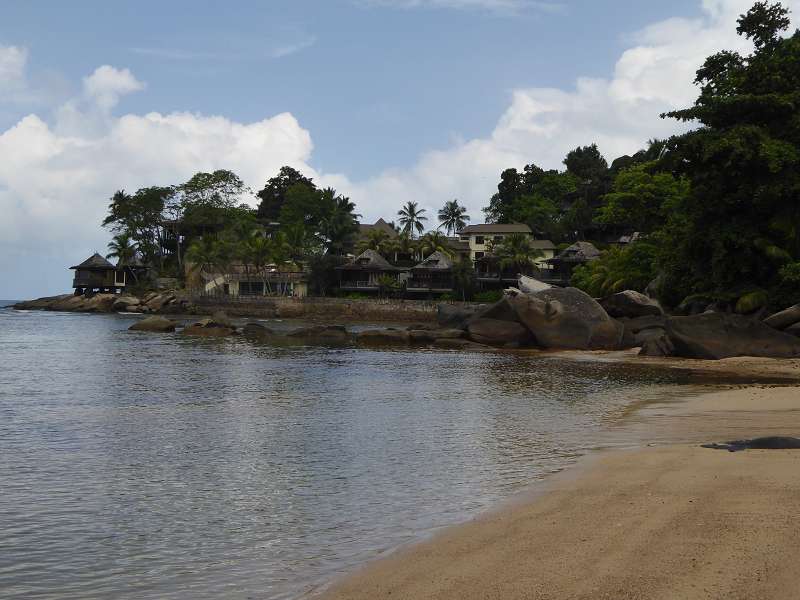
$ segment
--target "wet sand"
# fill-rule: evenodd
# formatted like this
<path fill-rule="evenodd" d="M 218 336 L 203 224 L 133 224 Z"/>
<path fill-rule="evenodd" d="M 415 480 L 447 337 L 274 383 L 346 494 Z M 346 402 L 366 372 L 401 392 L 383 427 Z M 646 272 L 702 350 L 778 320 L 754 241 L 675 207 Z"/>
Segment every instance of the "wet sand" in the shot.
<path fill-rule="evenodd" d="M 703 395 L 686 401 L 646 407 L 632 415 L 626 426 L 642 446 L 632 450 L 599 453 L 582 461 L 580 465 L 550 479 L 536 495 L 515 502 L 371 564 L 336 583 L 321 596 L 326 600 L 390 598 L 407 600 L 534 599 L 796 599 L 800 591 L 800 450 L 750 450 L 736 453 L 700 448 L 698 443 L 773 435 L 800 435 L 800 387 L 776 387 L 755 384 Z M 664 365 L 754 377 L 798 377 L 800 361 L 773 361 L 762 359 L 730 359 L 716 362 L 692 361 L 664 361 Z"/>

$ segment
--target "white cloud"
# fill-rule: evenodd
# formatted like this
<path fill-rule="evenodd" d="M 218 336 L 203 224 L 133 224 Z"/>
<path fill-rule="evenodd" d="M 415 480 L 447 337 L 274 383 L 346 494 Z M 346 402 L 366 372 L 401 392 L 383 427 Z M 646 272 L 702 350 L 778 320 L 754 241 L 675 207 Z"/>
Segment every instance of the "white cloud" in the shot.
<path fill-rule="evenodd" d="M 401 170 L 393 169 L 366 181 L 352 183 L 347 189 L 366 218 L 382 216 L 393 218 L 401 204 L 409 200 L 419 201 L 431 217 L 445 201 L 456 197 L 468 207 L 474 223 L 484 218 L 481 210 L 495 191 L 501 170 L 512 166 L 520 168 L 531 161 L 545 168 L 563 168 L 561 162 L 568 151 L 578 146 L 595 142 L 609 160 L 639 150 L 649 138 L 669 136 L 687 126 L 676 121 L 659 119 L 659 114 L 672 109 L 689 106 L 698 93 L 693 83 L 695 73 L 707 56 L 723 48 L 746 50 L 750 45 L 736 34 L 736 18 L 751 6 L 751 0 L 702 0 L 703 17 L 695 19 L 674 18 L 652 24 L 630 37 L 631 45 L 618 59 L 612 76 L 606 79 L 578 78 L 572 90 L 541 88 L 518 89 L 512 93 L 511 103 L 489 136 L 458 143 L 449 148 L 423 154 L 413 167 Z M 798 15 L 800 0 L 792 0 L 788 4 Z"/>
<path fill-rule="evenodd" d="M 90 76 L 84 78 L 83 83 L 85 93 L 91 99 L 102 109 L 107 111 L 116 106 L 121 96 L 142 90 L 145 86 L 142 82 L 138 81 L 128 69 L 117 69 L 108 65 L 99 66 Z"/>

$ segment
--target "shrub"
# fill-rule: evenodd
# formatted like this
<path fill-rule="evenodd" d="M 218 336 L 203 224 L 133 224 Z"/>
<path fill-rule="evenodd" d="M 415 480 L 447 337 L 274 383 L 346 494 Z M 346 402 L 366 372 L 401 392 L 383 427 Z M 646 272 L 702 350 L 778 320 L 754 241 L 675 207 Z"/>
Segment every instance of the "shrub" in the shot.
<path fill-rule="evenodd" d="M 481 303 L 493 303 L 501 300 L 503 296 L 503 292 L 500 290 L 489 290 L 478 293 L 474 295 L 474 301 Z"/>

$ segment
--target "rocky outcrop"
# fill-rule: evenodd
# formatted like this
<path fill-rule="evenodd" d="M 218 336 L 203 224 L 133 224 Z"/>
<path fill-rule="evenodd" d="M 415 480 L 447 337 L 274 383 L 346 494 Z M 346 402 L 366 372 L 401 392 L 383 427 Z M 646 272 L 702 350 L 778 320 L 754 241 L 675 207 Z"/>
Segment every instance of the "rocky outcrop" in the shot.
<path fill-rule="evenodd" d="M 336 325 L 322 325 L 320 326 L 306 327 L 288 333 L 287 337 L 294 340 L 301 340 L 305 342 L 328 343 L 343 343 L 351 340 L 351 335 L 344 326 Z"/>
<path fill-rule="evenodd" d="M 769 326 L 779 330 L 783 330 L 800 322 L 800 303 L 774 314 L 764 319 L 764 323 Z"/>
<path fill-rule="evenodd" d="M 601 305 L 605 309 L 609 316 L 617 318 L 634 318 L 651 315 L 655 316 L 659 316 L 665 313 L 658 302 L 634 290 L 627 290 L 609 296 L 602 300 Z"/>
<path fill-rule="evenodd" d="M 638 356 L 649 357 L 662 357 L 673 356 L 675 352 L 675 348 L 671 340 L 665 330 L 646 330 L 651 334 L 640 343 L 641 348 Z"/>
<path fill-rule="evenodd" d="M 531 335 L 527 328 L 520 323 L 515 321 L 503 320 L 491 318 L 481 318 L 470 319 L 467 330 L 469 339 L 477 343 L 494 346 L 519 345 L 524 345 L 530 343 L 532 339 Z"/>
<path fill-rule="evenodd" d="M 225 337 L 236 334 L 237 330 L 235 326 L 225 313 L 219 312 L 212 317 L 203 319 L 184 328 L 182 332 L 184 335 L 188 335 L 204 337 Z"/>
<path fill-rule="evenodd" d="M 408 345 L 411 339 L 408 331 L 393 329 L 384 329 L 380 330 L 367 330 L 356 333 L 356 341 L 360 344 L 372 346 L 387 346 Z"/>
<path fill-rule="evenodd" d="M 481 307 L 463 306 L 442 303 L 437 306 L 437 321 L 439 326 L 443 328 L 451 328 L 466 329 L 468 320 L 477 314 Z"/>
<path fill-rule="evenodd" d="M 549 289 L 552 289 L 552 286 L 534 278 L 523 275 L 520 275 L 518 282 L 518 290 L 523 293 L 532 294 Z"/>
<path fill-rule="evenodd" d="M 103 293 L 86 296 L 70 294 L 36 299 L 15 304 L 14 308 L 24 310 L 42 310 L 76 312 L 101 312 L 105 313 L 116 312 L 149 313 L 187 311 L 189 307 L 187 301 L 178 301 L 176 294 L 172 292 L 150 292 L 141 298 L 128 294 L 122 295 Z"/>
<path fill-rule="evenodd" d="M 258 323 L 251 322 L 246 324 L 242 329 L 242 334 L 248 337 L 258 339 L 266 339 L 274 337 L 276 334 L 273 330 Z"/>
<path fill-rule="evenodd" d="M 624 329 L 621 323 L 611 318 L 599 303 L 577 288 L 553 288 L 534 294 L 526 294 L 508 299 L 519 320 L 531 333 L 537 345 L 545 348 L 595 350 L 618 350 L 622 345 Z"/>
<path fill-rule="evenodd" d="M 784 331 L 784 333 L 800 338 L 800 322 L 799 322 L 787 327 Z"/>
<path fill-rule="evenodd" d="M 442 339 L 457 339 L 462 338 L 466 335 L 464 330 L 458 329 L 408 329 L 410 342 L 414 344 L 429 344 Z"/>
<path fill-rule="evenodd" d="M 158 316 L 149 316 L 135 323 L 128 328 L 132 331 L 157 332 L 161 333 L 168 332 L 174 332 L 178 323 L 171 320 Z"/>
<path fill-rule="evenodd" d="M 718 359 L 740 356 L 783 358 L 800 357 L 800 339 L 786 333 L 781 332 L 757 320 L 740 315 L 717 313 L 707 313 L 699 315 L 667 318 L 667 334 L 675 349 L 673 355 L 687 358 Z"/>

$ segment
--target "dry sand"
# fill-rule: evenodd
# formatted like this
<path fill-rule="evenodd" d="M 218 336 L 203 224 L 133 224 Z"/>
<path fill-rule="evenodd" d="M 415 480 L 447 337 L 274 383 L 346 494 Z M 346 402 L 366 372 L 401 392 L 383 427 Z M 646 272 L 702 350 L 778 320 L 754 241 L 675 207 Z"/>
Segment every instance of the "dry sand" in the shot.
<path fill-rule="evenodd" d="M 800 436 L 800 387 L 751 386 L 704 395 L 675 405 L 645 408 L 632 417 L 629 427 L 642 439 L 653 439 L 660 446 L 598 454 L 553 479 L 537 495 L 448 530 L 431 539 L 373 563 L 338 582 L 322 596 L 325 600 L 524 599 L 648 599 L 671 600 L 692 599 L 759 600 L 800 598 L 800 450 L 750 450 L 736 453 L 700 448 L 697 443 L 780 434 Z M 798 375 L 799 361 L 732 359 L 699 365 L 703 369 L 759 375 Z"/>

